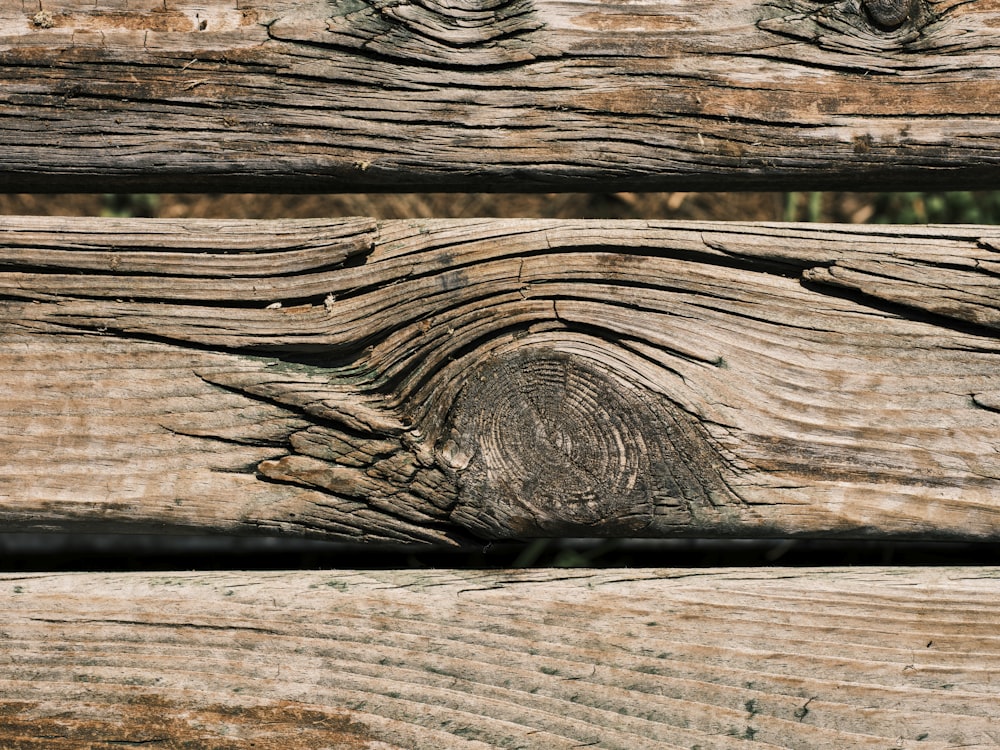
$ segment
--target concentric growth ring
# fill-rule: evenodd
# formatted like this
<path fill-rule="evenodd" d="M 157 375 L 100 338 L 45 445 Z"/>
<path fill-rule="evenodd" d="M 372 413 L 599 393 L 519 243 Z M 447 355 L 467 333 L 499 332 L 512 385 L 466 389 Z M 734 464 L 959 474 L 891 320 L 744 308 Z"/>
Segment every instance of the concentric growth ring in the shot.
<path fill-rule="evenodd" d="M 600 369 L 600 365 L 550 349 L 532 348 L 492 356 L 470 375 L 450 416 L 451 427 L 445 460 L 457 474 L 461 501 L 452 518 L 468 527 L 495 535 L 503 529 L 514 535 L 633 533 L 648 524 L 652 508 L 650 443 L 655 441 L 659 420 L 651 413 L 648 395 Z"/>

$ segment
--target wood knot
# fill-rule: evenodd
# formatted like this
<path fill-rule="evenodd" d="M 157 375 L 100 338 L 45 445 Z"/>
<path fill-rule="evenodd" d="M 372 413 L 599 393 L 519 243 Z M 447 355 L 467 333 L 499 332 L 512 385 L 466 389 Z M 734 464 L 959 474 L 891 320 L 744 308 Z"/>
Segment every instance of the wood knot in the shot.
<path fill-rule="evenodd" d="M 440 465 L 454 477 L 460 496 L 450 519 L 486 538 L 577 535 L 582 536 L 635 535 L 651 524 L 654 510 L 660 506 L 686 509 L 688 501 L 706 495 L 696 476 L 703 467 L 688 466 L 705 453 L 694 431 L 665 399 L 616 374 L 602 364 L 549 349 L 520 349 L 493 357 L 471 372 L 449 416 L 448 428 L 437 450 Z"/>
<path fill-rule="evenodd" d="M 897 55 L 901 51 L 913 53 L 940 49 L 942 45 L 942 29 L 934 27 L 941 19 L 942 10 L 926 0 L 835 0 L 831 2 L 785 2 L 781 0 L 773 5 L 765 2 L 764 7 L 777 9 L 786 14 L 761 19 L 757 25 L 761 29 L 788 37 L 806 41 L 829 53 L 829 63 L 836 59 L 839 67 L 863 71 L 865 75 L 874 72 L 886 72 L 920 68 L 927 63 L 919 55 Z M 884 64 L 873 65 L 872 54 L 881 56 Z M 800 5 L 814 7 L 810 12 L 799 12 Z"/>
<path fill-rule="evenodd" d="M 269 34 L 276 39 L 305 41 L 360 50 L 367 54 L 470 69 L 524 62 L 559 53 L 537 42 L 535 33 L 545 26 L 534 11 L 533 0 L 466 0 L 456 3 L 442 3 L 435 0 L 330 0 L 332 15 L 326 19 L 326 33 L 317 33 L 312 15 L 292 12 L 269 26 Z"/>
<path fill-rule="evenodd" d="M 862 6 L 871 23 L 880 30 L 888 32 L 897 30 L 913 16 L 916 10 L 916 0 L 862 0 Z"/>

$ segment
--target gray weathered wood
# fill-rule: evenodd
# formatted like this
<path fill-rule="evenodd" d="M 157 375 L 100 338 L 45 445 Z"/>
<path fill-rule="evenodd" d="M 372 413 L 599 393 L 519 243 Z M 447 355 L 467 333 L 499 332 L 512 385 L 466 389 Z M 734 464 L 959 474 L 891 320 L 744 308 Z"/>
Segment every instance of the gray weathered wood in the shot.
<path fill-rule="evenodd" d="M 985 227 L 853 228 L 843 226 L 526 221 L 338 221 L 222 222 L 7 218 L 0 220 L 0 349 L 6 373 L 0 387 L 0 518 L 8 528 L 187 529 L 300 533 L 348 539 L 445 542 L 530 536 L 819 535 L 1000 539 L 1000 280 L 1000 229 Z"/>
<path fill-rule="evenodd" d="M 211 747 L 216 748 L 541 748 L 900 748 L 988 748 L 1000 745 L 1000 638 L 1000 573 L 994 568 L 782 570 L 435 571 L 0 575 L 0 746 L 7 748 Z"/>
<path fill-rule="evenodd" d="M 995 186 L 1000 175 L 1000 52 L 997 45 L 1000 6 L 993 0 L 727 0 L 653 0 L 636 4 L 583 0 L 393 0 L 97 0 L 0 3 L 0 190 L 336 190 L 433 188 L 512 190 L 836 187 L 854 189 Z"/>

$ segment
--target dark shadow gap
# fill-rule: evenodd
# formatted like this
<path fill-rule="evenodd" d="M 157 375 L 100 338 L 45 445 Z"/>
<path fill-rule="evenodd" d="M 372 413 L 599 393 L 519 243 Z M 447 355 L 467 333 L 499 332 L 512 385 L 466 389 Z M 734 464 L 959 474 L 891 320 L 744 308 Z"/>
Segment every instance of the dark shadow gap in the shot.
<path fill-rule="evenodd" d="M 754 540 L 680 539 L 656 540 L 639 539 L 601 540 L 576 539 L 489 543 L 473 548 L 452 549 L 429 546 L 364 545 L 291 538 L 200 536 L 188 535 L 65 534 L 1 533 L 0 538 L 0 572 L 220 570 L 295 570 L 346 568 L 365 570 L 442 568 L 463 569 L 598 567 L 610 568 L 689 567 L 915 566 L 996 565 L 1000 560 L 1000 543 L 775 539 Z"/>

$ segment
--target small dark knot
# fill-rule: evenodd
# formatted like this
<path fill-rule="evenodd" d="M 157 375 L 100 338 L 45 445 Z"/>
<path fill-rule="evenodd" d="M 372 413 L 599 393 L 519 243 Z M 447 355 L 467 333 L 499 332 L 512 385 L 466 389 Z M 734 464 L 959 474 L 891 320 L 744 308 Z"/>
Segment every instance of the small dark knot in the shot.
<path fill-rule="evenodd" d="M 894 31 L 902 26 L 913 15 L 915 0 L 861 0 L 866 13 L 874 26 L 883 31 Z"/>

